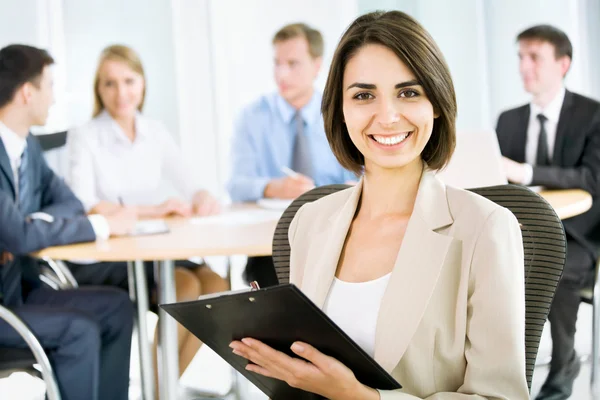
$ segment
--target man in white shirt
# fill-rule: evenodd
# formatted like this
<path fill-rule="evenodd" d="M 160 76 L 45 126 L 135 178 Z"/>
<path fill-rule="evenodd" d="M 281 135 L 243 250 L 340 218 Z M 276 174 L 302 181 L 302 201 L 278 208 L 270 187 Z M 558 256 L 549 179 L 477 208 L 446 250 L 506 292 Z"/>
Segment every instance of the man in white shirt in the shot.
<path fill-rule="evenodd" d="M 31 125 L 44 125 L 53 99 L 51 66 L 53 59 L 46 51 L 25 45 L 13 45 L 0 49 L 0 303 L 11 309 L 27 323 L 47 352 L 55 372 L 63 399 L 128 399 L 129 363 L 133 319 L 133 310 L 126 291 L 109 288 L 96 288 L 53 291 L 43 287 L 39 279 L 39 262 L 28 254 L 49 246 L 105 239 L 110 235 L 125 235 L 133 229 L 136 217 L 128 210 L 109 218 L 98 216 L 86 217 L 81 203 L 60 178 L 55 175 L 46 163 L 37 140 L 29 132 Z M 25 341 L 5 322 L 0 320 L 0 347 L 26 347 Z"/>
<path fill-rule="evenodd" d="M 593 208 L 585 214 L 563 221 L 567 238 L 567 257 L 561 280 L 558 285 L 549 315 L 553 346 L 550 372 L 537 400 L 553 400 L 566 399 L 571 395 L 573 383 L 579 372 L 579 361 L 574 349 L 574 338 L 581 288 L 592 283 L 594 267 L 600 245 L 600 202 L 595 201 L 600 191 L 600 104 L 594 100 L 566 90 L 563 82 L 571 64 L 573 49 L 565 33 L 552 26 L 540 25 L 525 30 L 516 38 L 519 46 L 520 72 L 525 90 L 532 95 L 531 103 L 502 113 L 498 119 L 497 132 L 508 181 L 524 185 L 541 186 L 551 189 L 584 189 L 594 196 Z"/>

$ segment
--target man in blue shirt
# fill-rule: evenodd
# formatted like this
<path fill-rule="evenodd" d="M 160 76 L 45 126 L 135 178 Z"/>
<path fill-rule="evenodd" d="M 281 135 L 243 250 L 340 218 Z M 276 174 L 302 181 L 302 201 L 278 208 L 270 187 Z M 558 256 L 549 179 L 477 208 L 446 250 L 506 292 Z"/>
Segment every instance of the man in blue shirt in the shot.
<path fill-rule="evenodd" d="M 354 181 L 357 176 L 341 167 L 333 154 L 325 135 L 322 116 L 320 111 L 322 96 L 314 87 L 314 82 L 321 68 L 323 51 L 323 39 L 320 32 L 302 23 L 296 23 L 284 27 L 276 33 L 273 39 L 275 58 L 274 73 L 279 92 L 263 96 L 243 110 L 236 125 L 232 149 L 233 166 L 231 179 L 228 184 L 228 189 L 233 201 L 254 201 L 265 198 L 293 199 L 316 186 Z M 257 280 L 263 287 L 277 283 L 271 257 L 249 258 L 246 274 L 246 279 Z"/>

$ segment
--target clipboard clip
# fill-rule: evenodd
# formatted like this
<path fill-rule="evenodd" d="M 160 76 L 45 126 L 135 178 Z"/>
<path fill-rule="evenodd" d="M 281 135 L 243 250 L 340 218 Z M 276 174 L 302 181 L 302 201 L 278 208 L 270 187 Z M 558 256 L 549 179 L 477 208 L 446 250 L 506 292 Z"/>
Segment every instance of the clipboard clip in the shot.
<path fill-rule="evenodd" d="M 251 291 L 255 291 L 260 290 L 260 287 L 257 281 L 252 281 L 251 283 L 250 281 Z"/>

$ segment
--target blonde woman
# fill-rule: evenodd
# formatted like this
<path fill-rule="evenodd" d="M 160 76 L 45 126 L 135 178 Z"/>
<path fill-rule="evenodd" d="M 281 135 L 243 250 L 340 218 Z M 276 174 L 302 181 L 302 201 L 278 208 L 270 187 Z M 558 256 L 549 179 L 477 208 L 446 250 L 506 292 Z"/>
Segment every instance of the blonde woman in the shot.
<path fill-rule="evenodd" d="M 185 216 L 213 214 L 219 212 L 220 205 L 212 195 L 198 185 L 193 167 L 185 164 L 181 153 L 172 136 L 160 122 L 147 118 L 142 114 L 146 89 L 146 81 L 143 67 L 139 57 L 131 48 L 121 45 L 112 45 L 103 50 L 99 60 L 94 82 L 94 106 L 93 119 L 84 125 L 68 133 L 68 145 L 70 164 L 69 185 L 81 200 L 88 213 L 110 215 L 125 207 L 133 207 L 139 218 L 155 218 L 173 215 Z M 200 295 L 229 289 L 226 281 L 204 264 L 196 264 L 186 260 L 177 262 L 175 274 L 178 301 L 194 300 Z M 69 265 L 80 284 L 101 284 L 127 288 L 127 278 L 124 263 L 102 263 L 93 265 Z M 201 344 L 196 338 L 183 328 L 179 326 L 179 360 L 180 374 L 188 366 Z M 152 266 L 148 265 L 147 272 L 152 294 L 153 273 Z M 167 196 L 168 185 L 175 189 L 177 196 Z"/>

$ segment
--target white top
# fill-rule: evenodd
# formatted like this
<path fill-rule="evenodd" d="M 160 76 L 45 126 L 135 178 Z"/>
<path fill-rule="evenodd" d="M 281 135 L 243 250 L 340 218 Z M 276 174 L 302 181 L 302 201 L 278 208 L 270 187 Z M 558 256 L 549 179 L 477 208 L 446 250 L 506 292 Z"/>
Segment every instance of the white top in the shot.
<path fill-rule="evenodd" d="M 27 139 L 22 137 L 13 131 L 0 121 L 0 137 L 5 148 L 11 166 L 15 188 L 15 192 L 18 197 L 19 179 L 19 170 L 23 153 L 27 145 Z M 105 218 L 99 215 L 93 215 L 88 217 L 97 239 L 107 239 L 110 234 L 110 228 Z M 55 219 L 47 214 L 38 212 L 28 216 L 31 218 L 36 218 L 51 222 Z"/>
<path fill-rule="evenodd" d="M 344 282 L 335 277 L 324 304 L 323 311 L 351 338 L 366 352 L 372 357 L 374 356 L 376 328 L 380 306 L 391 275 L 391 273 L 371 281 L 356 283 Z"/>
<path fill-rule="evenodd" d="M 136 136 L 132 143 L 120 127 L 105 110 L 86 124 L 68 132 L 67 144 L 70 164 L 68 182 L 75 193 L 81 200 L 88 211 L 101 201 L 120 202 L 133 205 L 153 205 L 162 203 L 174 194 L 168 189 L 174 189 L 178 195 L 190 200 L 194 193 L 200 189 L 198 181 L 192 168 L 187 166 L 183 159 L 181 152 L 172 136 L 160 122 L 149 119 L 138 113 L 135 120 Z"/>

